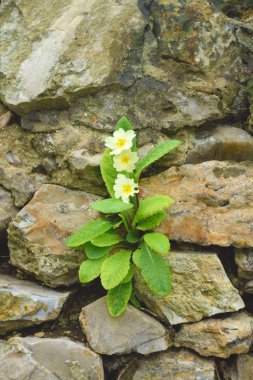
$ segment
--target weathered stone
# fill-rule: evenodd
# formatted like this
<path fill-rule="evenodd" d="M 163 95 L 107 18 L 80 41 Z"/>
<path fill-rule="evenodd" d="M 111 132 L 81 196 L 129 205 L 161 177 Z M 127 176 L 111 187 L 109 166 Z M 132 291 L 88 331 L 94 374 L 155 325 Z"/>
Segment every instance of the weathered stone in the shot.
<path fill-rule="evenodd" d="M 0 368 L 1 366 L 0 380 L 25 380 L 29 378 L 31 380 L 40 380 L 44 379 L 51 380 L 103 380 L 104 378 L 102 361 L 100 357 L 82 344 L 72 341 L 67 338 L 44 338 L 30 337 L 22 338 L 19 337 L 8 340 L 4 345 L 0 353 Z"/>
<path fill-rule="evenodd" d="M 203 356 L 214 356 L 226 358 L 233 354 L 240 354 L 248 352 L 253 342 L 253 317 L 245 313 L 236 313 L 230 317 L 223 319 L 219 318 L 215 319 L 208 319 L 195 323 L 183 325 L 175 337 L 175 346 L 179 347 L 183 346 L 193 349 Z"/>
<path fill-rule="evenodd" d="M 1 274 L 0 277 L 0 335 L 4 334 L 9 331 L 18 329 L 29 326 L 40 324 L 46 321 L 57 319 L 63 305 L 67 299 L 70 293 L 68 292 L 60 292 L 47 289 L 28 281 L 19 280 L 13 277 Z"/>
<path fill-rule="evenodd" d="M 239 279 L 244 280 L 253 280 L 253 249 L 249 249 L 245 248 L 247 249 L 236 249 L 235 252 L 235 261 L 238 269 L 238 273 Z"/>
<path fill-rule="evenodd" d="M 171 349 L 164 353 L 156 354 L 144 359 L 144 358 L 139 359 L 125 369 L 121 374 L 117 380 L 165 380 L 217 380 L 218 378 L 215 365 L 214 360 L 200 357 L 200 356 L 185 349 L 178 350 L 174 349 Z"/>
<path fill-rule="evenodd" d="M 1 115 L 0 116 L 0 128 L 2 128 L 6 126 L 10 123 L 11 120 L 13 115 L 12 114 L 10 111 L 7 111 L 7 112 Z"/>
<path fill-rule="evenodd" d="M 89 208 L 90 203 L 99 198 L 98 197 L 81 191 L 76 191 L 55 185 L 42 185 L 33 198 L 19 213 L 14 219 L 10 225 L 9 230 L 9 243 L 11 263 L 21 269 L 33 275 L 37 278 L 50 286 L 69 285 L 77 281 L 77 274 L 78 268 L 84 257 L 80 251 L 69 250 L 64 243 L 66 237 L 97 216 L 97 213 Z"/>
<path fill-rule="evenodd" d="M 12 197 L 11 194 L 0 186 L 0 232 L 6 230 L 11 219 L 18 211 L 14 205 L 14 202 Z"/>
<path fill-rule="evenodd" d="M 78 0 L 54 2 L 47 0 L 42 4 L 37 0 L 33 7 L 26 1 L 18 4 L 6 2 L 3 6 L 0 15 L 2 48 L 1 49 L 1 73 L 3 77 L 1 84 L 1 96 L 6 104 L 18 112 L 38 108 L 60 106 L 65 106 L 69 101 L 69 97 L 115 83 L 125 86 L 131 85 L 140 73 L 137 63 L 140 59 L 138 49 L 141 53 L 142 36 L 145 24 L 143 16 L 138 7 L 137 1 L 123 0 L 119 2 L 114 0 Z"/>
<path fill-rule="evenodd" d="M 223 370 L 224 379 L 233 380 L 253 380 L 253 354 L 241 354 L 243 355 L 239 355 L 235 358 L 235 362 L 231 362 L 224 366 L 224 372 Z"/>
<path fill-rule="evenodd" d="M 196 165 L 185 165 L 179 168 L 174 167 L 156 176 L 145 179 L 141 181 L 142 195 L 144 197 L 156 194 L 165 194 L 174 198 L 175 202 L 169 209 L 168 217 L 164 223 L 159 228 L 160 231 L 166 234 L 173 240 L 194 243 L 202 245 L 211 245 L 228 246 L 233 245 L 237 247 L 253 247 L 253 236 L 252 232 L 253 224 L 253 164 L 249 162 L 238 163 L 230 162 L 209 161 Z"/>
<path fill-rule="evenodd" d="M 108 355 L 136 352 L 142 354 L 149 354 L 153 352 L 162 351 L 166 349 L 173 344 L 164 327 L 156 320 L 130 305 L 128 305 L 125 311 L 120 317 L 116 318 L 111 317 L 107 309 L 106 296 L 83 308 L 80 317 L 80 322 L 89 344 L 95 352 Z"/>
<path fill-rule="evenodd" d="M 213 253 L 195 253 L 190 251 L 180 252 L 171 251 L 166 259 L 172 271 L 173 285 L 173 290 L 167 297 L 160 298 L 153 294 L 146 285 L 139 272 L 136 277 L 135 286 L 138 296 L 147 306 L 151 311 L 160 316 L 167 319 L 173 325 L 178 323 L 199 321 L 204 317 L 206 317 L 221 313 L 236 311 L 244 307 L 244 304 L 237 290 L 232 285 L 227 276 L 217 255 Z"/>

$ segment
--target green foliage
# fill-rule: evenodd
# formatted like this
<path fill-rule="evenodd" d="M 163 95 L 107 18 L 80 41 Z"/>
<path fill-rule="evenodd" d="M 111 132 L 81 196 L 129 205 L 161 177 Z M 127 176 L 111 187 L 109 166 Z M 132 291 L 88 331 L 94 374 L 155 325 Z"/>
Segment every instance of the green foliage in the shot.
<path fill-rule="evenodd" d="M 133 206 L 131 203 L 127 204 L 122 201 L 118 199 L 109 198 L 111 199 L 107 199 L 94 202 L 94 203 L 90 206 L 97 211 L 107 214 L 113 214 L 118 213 L 128 210 L 134 207 Z"/>
<path fill-rule="evenodd" d="M 132 279 L 134 275 L 134 267 L 131 263 L 130 266 L 130 267 L 128 272 L 126 276 L 122 281 L 122 283 L 127 283 L 132 280 Z"/>
<path fill-rule="evenodd" d="M 67 247 L 72 248 L 77 248 L 84 245 L 85 243 L 102 234 L 107 231 L 113 227 L 113 224 L 109 221 L 102 219 L 97 219 L 86 224 L 79 230 L 70 236 L 66 241 L 66 243 Z"/>
<path fill-rule="evenodd" d="M 146 244 L 156 252 L 162 255 L 166 255 L 169 251 L 170 247 L 170 244 L 168 239 L 164 234 L 156 232 L 152 232 L 154 233 L 149 233 L 144 235 L 144 240 Z"/>
<path fill-rule="evenodd" d="M 167 212 L 163 211 L 162 211 L 158 213 L 157 213 L 139 221 L 138 226 L 137 224 L 137 229 L 144 231 L 146 231 L 151 230 L 155 228 L 159 225 L 165 220 L 167 216 Z"/>
<path fill-rule="evenodd" d="M 121 315 L 124 311 L 126 307 L 131 296 L 132 290 L 132 285 L 131 281 L 127 283 L 122 283 L 118 285 L 118 286 L 114 288 L 109 290 L 107 296 L 107 303 L 109 312 L 112 317 L 116 317 Z"/>
<path fill-rule="evenodd" d="M 106 247 L 114 245 L 118 243 L 124 239 L 113 231 L 108 231 L 110 232 L 105 232 L 105 233 L 100 235 L 93 239 L 91 241 L 92 244 L 98 247 Z"/>
<path fill-rule="evenodd" d="M 127 233 L 126 237 L 126 241 L 130 243 L 134 243 L 138 242 L 140 238 L 139 234 L 135 231 L 136 232 L 130 231 L 131 232 Z"/>
<path fill-rule="evenodd" d="M 152 291 L 156 294 L 162 297 L 168 295 L 171 290 L 171 277 L 168 265 L 166 261 L 159 255 L 144 243 L 140 247 L 140 249 L 136 250 L 133 255 L 133 260 L 136 266 L 141 270 L 141 274 L 144 280 Z"/>
<path fill-rule="evenodd" d="M 103 154 L 102 157 L 100 167 L 102 177 L 105 183 L 107 189 L 112 198 L 114 198 L 114 192 L 113 188 L 117 175 L 116 169 L 113 166 L 113 158 L 110 154 L 110 149 L 106 149 Z"/>
<path fill-rule="evenodd" d="M 81 265 L 79 269 L 79 279 L 81 283 L 87 283 L 93 280 L 98 277 L 101 273 L 101 268 L 103 263 L 106 258 L 106 256 L 103 257 L 98 259 L 88 260 L 84 261 Z"/>
<path fill-rule="evenodd" d="M 108 290 L 113 288 L 120 284 L 125 277 L 128 273 L 130 267 L 130 263 L 131 251 L 127 250 L 122 250 L 107 258 L 103 263 L 101 273 L 101 282 L 103 287 Z"/>
<path fill-rule="evenodd" d="M 151 196 L 144 199 L 140 201 L 139 206 L 139 208 L 133 220 L 133 225 L 136 225 L 140 220 L 145 219 L 164 210 L 166 208 L 170 206 L 174 201 L 173 199 L 165 195 L 154 195 L 156 196 Z"/>
<path fill-rule="evenodd" d="M 132 304 L 133 305 L 137 308 L 140 308 L 141 306 L 140 302 L 138 302 L 140 301 L 136 298 L 135 293 L 133 288 L 132 291 L 130 298 L 130 301 Z"/>
<path fill-rule="evenodd" d="M 163 156 L 180 145 L 181 143 L 180 141 L 176 140 L 167 140 L 167 141 L 160 143 L 160 144 L 149 151 L 146 156 L 139 161 L 136 166 L 136 171 L 135 178 L 138 182 L 138 180 L 143 170 L 150 165 L 161 158 Z"/>
<path fill-rule="evenodd" d="M 94 245 L 90 242 L 87 242 L 84 247 L 85 253 L 88 258 L 93 260 L 94 259 L 98 259 L 105 256 L 105 255 L 109 254 L 113 247 L 109 246 L 110 247 L 98 247 Z"/>

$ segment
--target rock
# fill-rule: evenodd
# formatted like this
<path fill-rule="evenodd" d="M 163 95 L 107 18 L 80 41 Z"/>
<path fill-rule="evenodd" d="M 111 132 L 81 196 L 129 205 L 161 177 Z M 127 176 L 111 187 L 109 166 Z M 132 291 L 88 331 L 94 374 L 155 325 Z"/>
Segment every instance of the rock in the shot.
<path fill-rule="evenodd" d="M 166 349 L 173 344 L 170 338 L 162 324 L 139 310 L 130 305 L 128 305 L 125 311 L 120 317 L 112 318 L 108 312 L 106 302 L 106 296 L 83 308 L 80 317 L 80 322 L 89 344 L 94 351 L 98 353 L 107 355 L 120 354 L 135 352 L 142 354 L 149 354 L 153 352 L 162 351 Z"/>
<path fill-rule="evenodd" d="M 2 128 L 6 126 L 10 123 L 11 120 L 13 115 L 12 114 L 10 111 L 8 111 L 2 115 L 0 115 L 0 128 Z"/>
<path fill-rule="evenodd" d="M 205 317 L 211 316 L 216 314 L 237 311 L 245 306 L 237 290 L 231 284 L 217 255 L 213 253 L 197 253 L 189 251 L 181 252 L 171 251 L 166 259 L 172 271 L 173 285 L 173 290 L 168 296 L 161 298 L 157 297 L 147 287 L 139 273 L 137 273 L 135 284 L 136 291 L 139 299 L 143 301 L 151 311 L 163 318 L 167 319 L 172 325 L 181 323 L 198 321 Z"/>
<path fill-rule="evenodd" d="M 79 251 L 70 250 L 65 246 L 64 242 L 68 235 L 79 229 L 86 223 L 90 221 L 97 216 L 97 213 L 89 208 L 90 203 L 98 199 L 98 197 L 84 192 L 71 190 L 60 186 L 46 184 L 41 186 L 33 198 L 19 213 L 13 220 L 9 228 L 9 246 L 11 263 L 24 271 L 33 275 L 38 279 L 48 285 L 53 287 L 63 285 L 69 285 L 77 282 L 77 274 L 79 266 L 84 258 L 83 253 Z"/>
<path fill-rule="evenodd" d="M 104 380 L 103 365 L 100 357 L 82 344 L 72 341 L 65 337 L 55 338 L 46 338 L 28 337 L 22 338 L 18 337 L 9 340 L 4 344 L 0 354 L 0 368 L 1 366 L 0 380 L 27 380 L 25 379 L 36 380 L 48 379 L 57 380 Z"/>
<path fill-rule="evenodd" d="M 200 357 L 199 355 L 185 349 L 178 350 L 176 349 L 170 349 L 169 351 L 153 355 L 147 358 L 142 358 L 132 364 L 123 371 L 117 380 L 165 380 L 216 380 L 218 379 L 214 360 Z"/>
<path fill-rule="evenodd" d="M 0 73 L 3 78 L 1 82 L 1 99 L 18 113 L 48 106 L 52 108 L 66 106 L 69 102 L 69 98 L 100 88 L 114 84 L 125 86 L 131 85 L 140 73 L 138 66 L 145 23 L 144 18 L 138 7 L 137 1 L 123 0 L 119 2 L 114 0 L 105 1 L 89 0 L 77 0 L 52 2 L 47 0 L 42 4 L 38 2 L 34 8 L 26 1 L 18 5 L 14 3 L 6 3 L 1 12 L 0 17 L 2 28 L 2 45 L 1 54 L 2 60 Z"/>
<path fill-rule="evenodd" d="M 60 312 L 63 305 L 68 298 L 70 292 L 60 292 L 44 288 L 32 282 L 20 280 L 13 277 L 1 274 L 0 279 L 0 335 L 7 333 L 9 331 L 43 323 L 43 322 L 56 319 Z"/>
<path fill-rule="evenodd" d="M 235 262 L 237 266 L 238 272 L 238 277 L 240 281 L 242 289 L 247 293 L 252 293 L 253 295 L 253 250 L 251 249 L 243 248 L 245 249 L 236 249 L 235 252 Z"/>
<path fill-rule="evenodd" d="M 253 226 L 253 166 L 252 162 L 245 162 L 241 163 L 229 162 L 210 161 L 195 165 L 185 165 L 178 168 L 174 167 L 158 175 L 145 179 L 141 181 L 142 195 L 143 198 L 156 194 L 165 194 L 170 196 L 176 201 L 169 209 L 168 217 L 159 229 L 173 240 L 194 243 L 206 246 L 211 245 L 228 246 L 233 245 L 237 247 L 253 247 L 253 236 L 252 232 Z"/>
<path fill-rule="evenodd" d="M 18 211 L 14 205 L 13 199 L 10 193 L 4 189 L 0 186 L 0 233 L 6 230 L 11 219 Z"/>
<path fill-rule="evenodd" d="M 240 354 L 248 352 L 253 342 L 253 317 L 245 313 L 236 313 L 230 317 L 222 319 L 220 318 L 215 319 L 213 318 L 190 324 L 183 325 L 175 337 L 175 347 L 185 347 L 193 349 L 203 356 L 215 356 L 223 358 L 227 358 L 233 354 Z"/>
<path fill-rule="evenodd" d="M 227 375 L 229 380 L 253 380 L 253 370 L 252 372 L 253 364 L 253 354 L 251 353 L 252 354 L 247 354 L 239 355 L 236 357 L 235 362 L 229 365 L 225 367 L 224 378 L 226 379 L 225 375 L 226 377 Z"/>

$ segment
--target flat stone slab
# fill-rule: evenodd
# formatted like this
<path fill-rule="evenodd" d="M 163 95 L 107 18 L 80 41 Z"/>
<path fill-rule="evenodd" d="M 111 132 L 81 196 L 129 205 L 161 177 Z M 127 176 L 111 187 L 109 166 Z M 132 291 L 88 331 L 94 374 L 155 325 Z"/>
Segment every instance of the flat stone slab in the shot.
<path fill-rule="evenodd" d="M 253 317 L 243 312 L 241 313 L 236 313 L 230 317 L 221 319 L 222 318 L 212 319 L 212 318 L 195 323 L 183 325 L 179 332 L 175 335 L 175 346 L 177 347 L 184 346 L 193 349 L 203 356 L 215 356 L 223 358 L 227 358 L 233 354 L 237 354 L 248 353 L 253 342 Z"/>
<path fill-rule="evenodd" d="M 33 282 L 20 280 L 8 275 L 0 274 L 0 334 L 1 336 L 9 331 L 40 324 L 46 321 L 57 319 L 63 305 L 68 298 L 70 294 L 69 292 L 60 292 L 45 288 L 34 283 Z"/>
<path fill-rule="evenodd" d="M 106 297 L 104 297 L 83 308 L 80 317 L 81 326 L 91 348 L 97 353 L 109 355 L 136 352 L 142 354 L 149 354 L 153 352 L 162 351 L 166 349 L 173 344 L 165 328 L 162 324 L 146 314 L 132 306 L 128 305 L 125 311 L 120 317 L 112 318 L 109 314 L 106 303 Z"/>
<path fill-rule="evenodd" d="M 158 229 L 173 240 L 193 243 L 206 246 L 211 245 L 245 247 L 253 247 L 253 162 L 247 162 L 238 163 L 230 162 L 208 161 L 197 165 L 184 165 L 180 167 L 174 167 L 158 175 L 142 180 L 141 185 L 143 198 L 156 194 L 163 194 L 171 196 L 175 201 L 168 211 L 168 218 Z"/>
<path fill-rule="evenodd" d="M 77 282 L 77 275 L 79 266 L 85 257 L 82 252 L 68 249 L 65 245 L 65 239 L 72 233 L 79 229 L 88 222 L 94 219 L 98 214 L 93 210 L 89 208 L 90 204 L 100 197 L 95 196 L 82 191 L 71 190 L 61 186 L 45 184 L 40 187 L 31 201 L 19 212 L 10 225 L 8 232 L 8 241 L 11 263 L 15 266 L 33 275 L 38 279 L 48 285 L 54 287 L 62 285 L 69 285 Z"/>
<path fill-rule="evenodd" d="M 100 356 L 81 344 L 64 337 L 58 338 L 46 338 L 28 337 L 24 338 L 16 337 L 0 345 L 0 365 L 1 371 L 0 376 L 0 380 L 84 380 L 104 380 L 103 366 Z"/>
<path fill-rule="evenodd" d="M 244 307 L 244 303 L 239 294 L 238 290 L 231 284 L 217 255 L 213 253 L 197 253 L 190 251 L 181 252 L 171 251 L 166 259 L 171 269 L 172 275 L 172 291 L 168 296 L 161 298 L 153 294 L 146 285 L 139 273 L 136 276 L 135 286 L 139 299 L 143 301 L 150 310 L 156 314 L 168 320 L 172 325 L 181 323 L 198 321 L 205 317 L 211 316 L 216 314 L 236 311 Z"/>
<path fill-rule="evenodd" d="M 199 355 L 185 349 L 178 350 L 176 349 L 170 349 L 169 351 L 162 353 L 156 354 L 144 359 L 144 358 L 139 359 L 134 362 L 124 370 L 122 372 L 118 379 L 119 380 L 170 380 L 216 380 L 216 369 L 214 360 L 200 357 Z"/>

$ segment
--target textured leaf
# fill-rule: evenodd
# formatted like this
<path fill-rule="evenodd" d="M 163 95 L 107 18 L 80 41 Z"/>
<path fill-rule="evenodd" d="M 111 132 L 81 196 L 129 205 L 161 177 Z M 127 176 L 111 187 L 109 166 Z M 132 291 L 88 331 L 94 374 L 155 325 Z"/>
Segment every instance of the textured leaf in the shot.
<path fill-rule="evenodd" d="M 130 302 L 137 308 L 140 308 L 141 306 L 140 302 L 139 301 L 136 297 L 134 290 L 133 288 L 132 291 L 130 298 Z"/>
<path fill-rule="evenodd" d="M 138 226 L 137 224 L 137 229 L 144 231 L 151 230 L 158 226 L 160 224 L 165 220 L 167 216 L 167 212 L 163 211 L 160 212 L 139 221 Z"/>
<path fill-rule="evenodd" d="M 127 233 L 126 237 L 126 241 L 130 243 L 135 243 L 139 241 L 139 236 L 137 232 L 135 232 L 129 231 L 131 232 Z"/>
<path fill-rule="evenodd" d="M 110 246 L 108 247 L 98 247 L 89 242 L 87 242 L 84 247 L 86 256 L 90 259 L 98 259 L 105 256 L 106 255 L 114 248 Z"/>
<path fill-rule="evenodd" d="M 140 249 L 136 250 L 133 255 L 133 260 L 135 264 L 141 271 L 142 276 L 144 280 L 152 291 L 159 296 L 163 297 L 167 295 L 171 290 L 171 277 L 168 265 L 164 258 L 159 255 L 150 248 L 149 248 L 145 243 L 141 245 Z"/>
<path fill-rule="evenodd" d="M 106 289 L 111 289 L 115 287 L 125 278 L 128 273 L 130 267 L 130 263 L 131 251 L 127 250 L 122 250 L 107 258 L 103 263 L 101 273 L 101 280 L 102 286 Z"/>
<path fill-rule="evenodd" d="M 161 143 L 149 151 L 146 156 L 141 159 L 136 165 L 136 172 L 135 179 L 138 181 L 142 171 L 147 167 L 159 159 L 166 154 L 180 145 L 182 143 L 178 140 L 168 140 Z"/>
<path fill-rule="evenodd" d="M 83 245 L 87 242 L 99 235 L 100 235 L 109 230 L 109 229 L 113 227 L 113 224 L 109 221 L 102 219 L 97 219 L 86 224 L 79 230 L 74 233 L 67 238 L 66 243 L 67 247 L 71 248 L 75 248 L 79 247 Z"/>
<path fill-rule="evenodd" d="M 131 281 L 134 275 L 134 267 L 131 263 L 130 266 L 130 267 L 128 272 L 126 276 L 122 281 L 122 283 L 127 283 L 127 282 Z"/>
<path fill-rule="evenodd" d="M 91 240 L 91 243 L 96 246 L 99 247 L 106 247 L 114 245 L 118 243 L 124 239 L 113 231 L 109 231 L 102 234 Z"/>
<path fill-rule="evenodd" d="M 117 130 L 121 128 L 125 131 L 133 130 L 133 127 L 129 120 L 128 120 L 126 116 L 122 116 L 115 126 L 115 130 Z M 132 152 L 133 151 L 137 151 L 136 140 L 136 136 L 133 140 Z"/>
<path fill-rule="evenodd" d="M 154 250 L 155 251 L 163 255 L 167 254 L 168 253 L 170 248 L 170 244 L 168 239 L 164 234 L 156 232 L 152 233 L 149 233 L 144 235 L 144 240 L 148 246 Z"/>
<path fill-rule="evenodd" d="M 109 198 L 111 199 L 106 199 L 94 202 L 95 203 L 92 203 L 91 207 L 97 211 L 104 213 L 111 214 L 118 213 L 127 210 L 131 209 L 134 206 L 130 203 L 125 203 L 122 201 L 118 199 L 117 199 Z"/>
<path fill-rule="evenodd" d="M 82 263 L 79 269 L 79 279 L 81 283 L 86 283 L 91 281 L 98 277 L 101 273 L 101 268 L 102 264 L 106 258 L 106 256 L 99 259 L 93 260 L 87 260 Z"/>
<path fill-rule="evenodd" d="M 155 214 L 156 214 L 161 211 L 173 204 L 174 200 L 171 198 L 165 195 L 154 195 L 156 196 L 151 196 L 139 201 L 139 207 L 133 221 L 134 226 L 138 221 L 139 221 Z"/>
<path fill-rule="evenodd" d="M 129 282 L 128 283 L 120 284 L 116 287 L 112 289 L 109 290 L 107 294 L 107 304 L 109 312 L 112 317 L 117 317 L 121 315 L 124 311 L 126 308 L 131 295 L 132 289 L 132 284 L 133 283 Z"/>
<path fill-rule="evenodd" d="M 103 154 L 102 157 L 100 165 L 100 169 L 102 177 L 105 183 L 107 189 L 112 198 L 114 198 L 114 193 L 113 186 L 114 186 L 117 175 L 116 169 L 113 166 L 113 156 L 110 155 L 110 149 L 106 149 Z"/>

